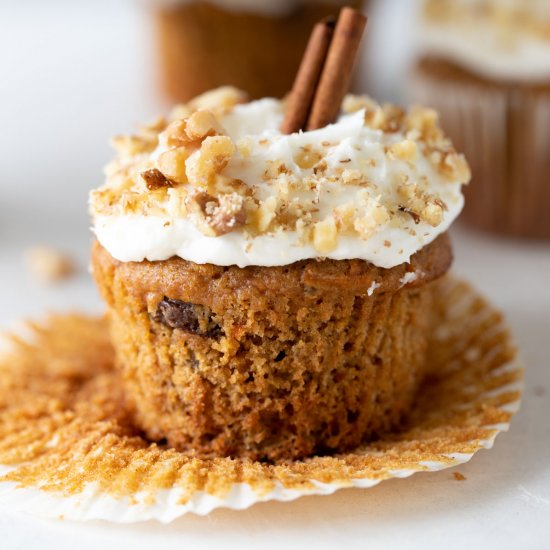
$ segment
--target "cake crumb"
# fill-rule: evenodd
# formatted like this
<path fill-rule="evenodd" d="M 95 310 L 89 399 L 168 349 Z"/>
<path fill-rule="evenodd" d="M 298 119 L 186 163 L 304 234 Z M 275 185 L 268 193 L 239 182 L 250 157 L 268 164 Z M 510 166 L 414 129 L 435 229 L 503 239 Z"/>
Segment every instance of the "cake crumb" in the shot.
<path fill-rule="evenodd" d="M 464 475 L 459 472 L 453 472 L 453 476 L 455 480 L 460 481 L 464 481 L 467 479 Z"/>
<path fill-rule="evenodd" d="M 57 282 L 66 279 L 75 274 L 76 270 L 74 262 L 70 256 L 63 252 L 52 247 L 40 246 L 36 246 L 29 249 L 25 252 L 25 259 L 29 272 L 38 280 L 49 283 Z"/>

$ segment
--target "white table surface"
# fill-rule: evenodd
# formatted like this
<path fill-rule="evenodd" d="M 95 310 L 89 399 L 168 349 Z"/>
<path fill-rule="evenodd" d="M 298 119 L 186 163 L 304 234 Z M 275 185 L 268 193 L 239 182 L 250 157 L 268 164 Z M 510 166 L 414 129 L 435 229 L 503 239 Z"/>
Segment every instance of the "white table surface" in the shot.
<path fill-rule="evenodd" d="M 500 435 L 492 451 L 482 451 L 469 463 L 457 468 L 467 479 L 456 482 L 450 470 L 389 481 L 369 490 L 349 489 L 328 497 L 307 497 L 291 503 L 264 503 L 242 512 L 219 510 L 206 517 L 187 516 L 168 526 L 151 523 L 121 526 L 100 522 L 77 523 L 43 520 L 0 508 L 0 549 L 102 549 L 131 547 L 136 550 L 156 548 L 289 548 L 309 546 L 319 548 L 433 548 L 536 549 L 550 546 L 550 245 L 497 239 L 459 228 L 455 233 L 455 273 L 470 279 L 505 313 L 512 326 L 526 366 L 526 388 L 522 410 L 514 420 L 510 432 Z M 22 317 L 43 317 L 47 311 L 102 311 L 102 306 L 86 270 L 89 241 L 86 212 L 86 191 L 101 181 L 101 166 L 109 156 L 105 138 L 159 112 L 163 105 L 153 92 L 147 21 L 138 5 L 129 1 L 111 2 L 10 2 L 0 0 L 0 275 L 0 329 L 16 327 Z M 47 286 L 35 282 L 26 271 L 22 259 L 24 249 L 40 243 L 61 247 L 75 256 L 81 266 L 78 276 L 63 284 Z M 407 7 L 406 0 L 391 0 L 381 12 L 399 13 Z M 391 80 L 389 75 L 372 88 L 382 92 Z M 373 29 L 373 37 L 385 34 Z"/>

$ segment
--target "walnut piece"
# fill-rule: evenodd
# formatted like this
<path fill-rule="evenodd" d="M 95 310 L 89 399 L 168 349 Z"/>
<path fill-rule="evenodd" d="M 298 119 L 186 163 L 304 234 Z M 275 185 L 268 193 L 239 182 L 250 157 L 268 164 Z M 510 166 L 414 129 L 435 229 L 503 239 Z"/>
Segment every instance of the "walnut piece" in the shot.
<path fill-rule="evenodd" d="M 186 133 L 191 140 L 203 139 L 209 136 L 212 136 L 224 134 L 224 130 L 210 110 L 198 110 L 189 117 L 186 121 Z"/>
<path fill-rule="evenodd" d="M 237 104 L 246 102 L 248 100 L 246 93 L 232 86 L 224 86 L 204 93 L 194 98 L 188 103 L 188 107 L 194 110 L 201 109 L 208 109 L 217 112 L 223 113 L 229 111 Z"/>
<path fill-rule="evenodd" d="M 414 141 L 408 139 L 401 141 L 394 144 L 389 148 L 389 152 L 397 159 L 409 162 L 415 162 L 418 156 L 418 149 L 417 145 Z"/>
<path fill-rule="evenodd" d="M 439 125 L 439 116 L 436 110 L 419 107 L 412 107 L 405 118 L 405 129 L 407 132 L 412 131 L 417 131 L 421 140 L 424 140 L 427 144 L 440 147 L 446 145 L 446 141 L 443 133 Z"/>
<path fill-rule="evenodd" d="M 205 187 L 212 183 L 216 175 L 220 173 L 227 165 L 234 154 L 236 149 L 231 139 L 227 136 L 211 136 L 204 139 L 199 150 L 187 161 L 187 176 L 191 184 L 196 186 Z"/>
<path fill-rule="evenodd" d="M 157 190 L 162 188 L 173 187 L 174 182 L 167 178 L 162 172 L 155 168 L 144 171 L 141 174 L 141 176 L 145 182 L 148 189 L 151 191 Z"/>
<path fill-rule="evenodd" d="M 443 213 L 447 208 L 444 202 L 440 199 L 421 190 L 417 184 L 406 181 L 398 186 L 397 191 L 399 196 L 403 201 L 402 210 L 411 214 L 416 223 L 423 221 L 434 227 L 438 226 L 443 220 Z"/>
<path fill-rule="evenodd" d="M 195 214 L 198 222 L 199 229 L 207 236 L 218 236 L 226 234 L 242 226 L 246 223 L 246 217 L 245 202 L 243 197 L 236 193 L 225 194 L 215 197 L 204 191 L 199 190 L 189 195 L 186 200 L 186 204 L 190 212 Z"/>
<path fill-rule="evenodd" d="M 36 246 L 26 251 L 25 256 L 26 263 L 33 276 L 42 281 L 50 283 L 60 281 L 67 278 L 75 273 L 76 269 L 73 260 L 66 254 L 56 249 L 43 246 Z"/>
<path fill-rule="evenodd" d="M 330 216 L 321 221 L 315 223 L 313 229 L 313 245 L 317 251 L 323 254 L 328 254 L 337 247 L 338 241 L 338 232 L 335 220 L 332 216 Z"/>
<path fill-rule="evenodd" d="M 355 95 L 349 94 L 345 96 L 342 105 L 342 111 L 345 113 L 353 113 L 358 111 L 362 109 L 373 110 L 378 104 L 370 97 L 366 95 Z"/>
<path fill-rule="evenodd" d="M 111 145 L 120 156 L 129 157 L 150 152 L 155 148 L 157 141 L 140 136 L 119 135 L 112 138 L 111 141 Z"/>
<path fill-rule="evenodd" d="M 212 112 L 205 110 L 199 110 L 194 112 L 187 118 L 180 120 L 176 120 L 169 124 L 163 135 L 166 143 L 169 147 L 190 146 L 198 148 L 202 140 L 208 136 L 213 136 L 225 133 L 223 129 Z"/>
<path fill-rule="evenodd" d="M 158 169 L 167 177 L 177 183 L 182 184 L 187 183 L 186 162 L 192 152 L 185 146 L 177 147 L 164 152 L 158 157 L 157 162 Z"/>
<path fill-rule="evenodd" d="M 462 182 L 466 182 L 470 180 L 471 174 L 469 166 L 463 154 L 458 154 L 453 148 L 447 148 L 449 149 L 437 150 L 433 150 L 428 157 L 431 163 L 441 174 L 445 176 L 451 181 L 457 180 Z"/>

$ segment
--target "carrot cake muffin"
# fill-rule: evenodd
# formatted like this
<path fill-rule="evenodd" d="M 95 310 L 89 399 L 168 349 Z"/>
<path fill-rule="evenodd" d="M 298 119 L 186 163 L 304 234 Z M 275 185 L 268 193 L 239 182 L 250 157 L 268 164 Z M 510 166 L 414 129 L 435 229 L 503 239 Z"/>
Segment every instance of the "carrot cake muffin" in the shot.
<path fill-rule="evenodd" d="M 254 98 L 269 96 L 281 97 L 290 89 L 311 29 L 319 19 L 336 14 L 342 6 L 347 5 L 359 8 L 362 0 L 179 0 L 150 0 L 154 22 L 162 87 L 173 101 L 187 101 L 198 94 L 222 85 L 233 85 L 245 90 Z"/>
<path fill-rule="evenodd" d="M 413 99 L 435 106 L 441 113 L 443 126 L 458 147 L 465 152 L 471 164 L 475 184 L 467 189 L 464 220 L 483 229 L 510 235 L 550 239 L 550 187 L 547 182 L 550 165 L 548 146 L 550 137 L 550 1 L 540 0 L 426 0 L 418 34 L 421 55 L 413 74 Z"/>
<path fill-rule="evenodd" d="M 275 98 L 247 102 L 240 91 L 225 87 L 200 96 L 131 137 L 116 137 L 117 158 L 107 167 L 107 183 L 90 194 L 95 236 L 92 259 L 94 276 L 108 305 L 111 330 L 128 402 L 136 423 L 148 437 L 200 456 L 238 456 L 273 461 L 347 450 L 396 426 L 410 408 L 425 371 L 434 281 L 445 274 L 452 260 L 446 231 L 464 206 L 461 186 L 469 180 L 469 166 L 441 132 L 435 111 L 419 108 L 406 110 L 390 105 L 380 106 L 367 97 L 346 96 L 338 121 L 318 130 L 281 135 L 284 104 Z"/>

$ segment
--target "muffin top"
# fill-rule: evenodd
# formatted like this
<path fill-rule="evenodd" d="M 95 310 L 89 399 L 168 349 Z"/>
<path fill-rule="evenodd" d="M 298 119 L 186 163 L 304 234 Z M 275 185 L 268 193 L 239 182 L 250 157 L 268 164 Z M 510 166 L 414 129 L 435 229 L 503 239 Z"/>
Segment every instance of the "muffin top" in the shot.
<path fill-rule="evenodd" d="M 424 0 L 421 24 L 418 29 L 418 42 L 423 53 L 447 59 L 472 71 L 482 77 L 499 80 L 538 82 L 550 80 L 550 2 L 546 0 Z"/>
<path fill-rule="evenodd" d="M 106 184 L 91 193 L 90 204 L 96 238 L 119 261 L 165 260 L 175 255 L 192 262 L 222 265 L 284 265 L 308 258 L 362 259 L 387 269 L 408 261 L 412 255 L 446 231 L 463 206 L 461 186 L 471 178 L 466 159 L 456 152 L 439 127 L 437 114 L 432 110 L 415 107 L 407 111 L 392 105 L 379 105 L 366 96 L 346 96 L 338 121 L 319 130 L 283 135 L 279 130 L 284 114 L 284 102 L 269 98 L 247 103 L 243 93 L 233 88 L 220 88 L 175 108 L 170 117 L 144 127 L 135 136 L 118 136 L 113 141 L 118 156 L 106 167 Z"/>

